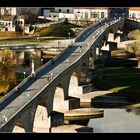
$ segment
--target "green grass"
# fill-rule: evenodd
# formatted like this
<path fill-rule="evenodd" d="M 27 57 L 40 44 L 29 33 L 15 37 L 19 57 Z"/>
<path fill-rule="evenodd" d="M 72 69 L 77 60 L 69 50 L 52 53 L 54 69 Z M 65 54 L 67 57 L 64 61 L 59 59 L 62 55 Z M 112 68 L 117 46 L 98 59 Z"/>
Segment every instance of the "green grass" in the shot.
<path fill-rule="evenodd" d="M 105 67 L 107 68 L 103 68 L 97 69 L 104 74 L 115 73 L 133 73 L 131 74 L 136 73 L 140 73 L 140 69 L 135 68 L 121 67 Z"/>
<path fill-rule="evenodd" d="M 42 29 L 41 29 L 35 33 L 37 34 L 35 35 L 39 34 L 41 36 L 51 36 L 64 37 L 68 37 L 68 33 L 70 32 L 70 36 L 73 37 L 74 37 L 74 32 L 70 29 L 76 27 L 81 27 L 79 26 L 74 24 L 68 23 L 64 23 L 66 24 L 56 26 L 46 27 Z"/>
<path fill-rule="evenodd" d="M 133 73 L 129 75 L 114 76 L 116 75 L 114 75 L 105 77 L 104 76 L 102 80 L 96 80 L 94 83 L 97 89 L 98 88 L 104 90 L 109 90 L 115 92 L 108 95 L 117 96 L 122 96 L 127 97 L 131 100 L 133 99 L 135 100 L 140 99 L 140 75 L 136 74 L 135 73 L 140 71 L 139 69 L 131 68 L 123 68 L 119 67 L 121 68 L 108 68 L 102 69 L 102 73 L 105 74 L 116 73 Z"/>
<path fill-rule="evenodd" d="M 21 38 L 7 39 L 2 39 L 0 40 L 0 44 L 19 44 L 30 43 L 28 44 L 33 43 L 38 43 L 37 39 L 35 38 L 37 37 L 32 37 L 34 38 Z M 51 41 L 49 40 L 41 40 L 39 42 L 44 43 L 48 43 Z"/>
<path fill-rule="evenodd" d="M 134 91 L 132 92 L 139 91 L 140 91 L 140 84 L 139 86 L 140 80 L 140 76 L 130 76 L 132 77 L 128 76 L 111 76 L 104 78 L 101 80 L 96 81 L 95 85 L 96 83 L 96 85 L 101 87 L 103 89 L 111 90 L 116 92 L 117 90 L 117 92 L 123 90 L 128 91 L 126 92 L 130 91 Z"/>

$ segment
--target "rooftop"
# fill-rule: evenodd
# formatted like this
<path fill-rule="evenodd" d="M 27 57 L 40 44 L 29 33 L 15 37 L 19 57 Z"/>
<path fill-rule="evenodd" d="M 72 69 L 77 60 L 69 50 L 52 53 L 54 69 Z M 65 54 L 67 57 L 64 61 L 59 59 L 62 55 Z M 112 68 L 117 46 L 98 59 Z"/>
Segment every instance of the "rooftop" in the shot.
<path fill-rule="evenodd" d="M 140 11 L 140 7 L 133 7 L 129 8 L 129 10 L 138 11 Z"/>
<path fill-rule="evenodd" d="M 74 7 L 74 9 L 103 9 L 107 10 L 109 8 L 107 7 Z"/>

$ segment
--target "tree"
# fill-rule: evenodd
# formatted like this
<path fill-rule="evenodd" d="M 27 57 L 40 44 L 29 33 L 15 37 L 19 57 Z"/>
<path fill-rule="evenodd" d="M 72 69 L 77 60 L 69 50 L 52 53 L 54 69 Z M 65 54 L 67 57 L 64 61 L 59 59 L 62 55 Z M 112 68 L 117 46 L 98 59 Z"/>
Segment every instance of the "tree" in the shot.
<path fill-rule="evenodd" d="M 139 40 L 140 38 L 139 34 L 140 36 L 140 30 L 138 28 L 137 30 L 131 31 L 129 34 L 129 38 L 136 40 Z"/>
<path fill-rule="evenodd" d="M 29 7 L 31 8 L 27 7 L 22 7 L 17 9 L 18 13 L 18 15 L 23 15 L 25 22 L 25 23 L 30 21 L 34 19 L 37 19 L 38 14 L 39 10 L 39 8 Z"/>
<path fill-rule="evenodd" d="M 4 49 L 6 50 L 0 51 L 0 56 L 1 60 L 0 65 L 0 78 L 1 76 L 0 81 L 0 95 L 6 94 L 10 88 L 12 86 L 16 84 L 16 77 L 15 72 L 13 72 L 12 68 L 14 64 L 14 61 L 15 57 L 13 53 L 13 52 L 8 49 Z"/>
<path fill-rule="evenodd" d="M 134 53 L 136 56 L 138 60 L 138 68 L 140 68 L 140 30 L 136 29 L 138 30 L 135 30 L 129 33 L 129 37 L 132 39 L 136 40 L 136 42 L 128 45 L 127 48 L 128 51 Z"/>

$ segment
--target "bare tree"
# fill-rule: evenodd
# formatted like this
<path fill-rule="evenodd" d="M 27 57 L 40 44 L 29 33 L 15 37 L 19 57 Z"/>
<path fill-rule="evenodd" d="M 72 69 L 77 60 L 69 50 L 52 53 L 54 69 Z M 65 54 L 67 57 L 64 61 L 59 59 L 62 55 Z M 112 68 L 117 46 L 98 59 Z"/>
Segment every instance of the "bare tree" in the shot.
<path fill-rule="evenodd" d="M 39 10 L 39 8 L 34 7 L 36 8 L 32 7 L 22 7 L 20 8 L 21 7 L 17 8 L 17 11 L 18 15 L 22 15 L 24 17 L 25 21 L 29 21 L 28 20 L 37 18 Z"/>

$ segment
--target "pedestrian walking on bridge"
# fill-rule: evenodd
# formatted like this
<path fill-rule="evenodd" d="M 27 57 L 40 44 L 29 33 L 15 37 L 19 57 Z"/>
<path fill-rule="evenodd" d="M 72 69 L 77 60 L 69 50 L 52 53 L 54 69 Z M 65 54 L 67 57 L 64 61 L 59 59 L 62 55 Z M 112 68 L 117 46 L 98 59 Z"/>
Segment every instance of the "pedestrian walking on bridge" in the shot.
<path fill-rule="evenodd" d="M 16 91 L 19 92 L 20 90 L 19 86 L 16 86 Z"/>

